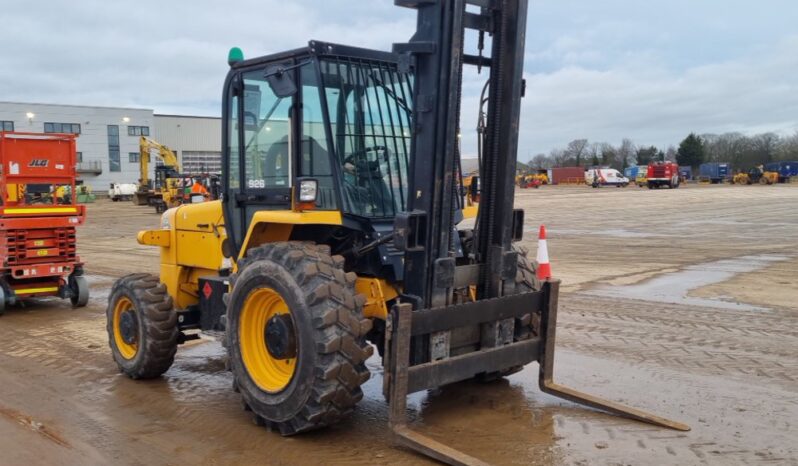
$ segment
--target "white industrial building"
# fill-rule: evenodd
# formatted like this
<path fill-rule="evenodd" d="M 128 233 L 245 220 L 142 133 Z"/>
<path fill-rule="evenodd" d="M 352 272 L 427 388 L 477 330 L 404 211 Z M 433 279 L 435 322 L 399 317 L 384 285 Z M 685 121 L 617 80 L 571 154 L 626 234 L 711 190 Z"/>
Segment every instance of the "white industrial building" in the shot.
<path fill-rule="evenodd" d="M 141 135 L 148 136 L 173 150 L 177 155 L 184 173 L 219 172 L 221 168 L 221 118 L 154 114 L 152 109 L 82 106 L 51 104 L 0 102 L 0 131 L 47 133 L 61 132 L 78 134 L 77 145 L 79 179 L 98 193 L 106 192 L 111 183 L 136 183 L 139 178 L 139 139 Z M 155 163 L 150 169 L 152 177 Z"/>

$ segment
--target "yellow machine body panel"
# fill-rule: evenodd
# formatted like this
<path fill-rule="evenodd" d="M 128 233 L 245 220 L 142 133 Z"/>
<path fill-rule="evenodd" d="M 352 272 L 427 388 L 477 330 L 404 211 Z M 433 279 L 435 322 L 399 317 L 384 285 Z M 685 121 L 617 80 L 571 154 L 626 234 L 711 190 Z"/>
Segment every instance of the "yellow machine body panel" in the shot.
<path fill-rule="evenodd" d="M 218 274 L 223 267 L 222 243 L 226 237 L 221 200 L 197 204 L 189 204 L 169 210 L 163 214 L 160 230 L 143 231 L 138 234 L 138 243 L 145 245 L 157 246 L 161 248 L 161 264 L 160 277 L 174 301 L 177 308 L 185 308 L 198 302 L 198 281 L 200 277 Z"/>
<path fill-rule="evenodd" d="M 387 302 L 397 297 L 399 293 L 395 288 L 383 279 L 367 277 L 358 277 L 355 286 L 356 291 L 366 297 L 366 302 L 363 308 L 364 317 L 385 320 L 387 319 L 388 311 Z"/>
<path fill-rule="evenodd" d="M 779 180 L 779 173 L 777 172 L 764 172 L 762 176 L 761 183 L 762 184 L 777 184 Z"/>
<path fill-rule="evenodd" d="M 265 210 L 255 212 L 250 223 L 239 257 L 242 258 L 250 248 L 275 241 L 287 241 L 290 237 L 294 225 L 328 225 L 339 226 L 343 224 L 343 217 L 339 211 L 321 211 Z"/>
<path fill-rule="evenodd" d="M 168 210 L 163 215 L 160 230 L 141 231 L 138 235 L 138 243 L 145 245 L 161 247 L 161 265 L 160 276 L 177 308 L 185 308 L 198 302 L 198 281 L 200 277 L 218 274 L 221 269 L 233 264 L 226 264 L 222 251 L 222 242 L 227 238 L 221 200 L 196 204 L 188 204 Z M 340 211 L 307 211 L 301 212 L 285 210 L 256 212 L 251 221 L 240 256 L 243 257 L 248 249 L 267 243 L 288 240 L 295 225 L 342 225 L 343 221 Z"/>

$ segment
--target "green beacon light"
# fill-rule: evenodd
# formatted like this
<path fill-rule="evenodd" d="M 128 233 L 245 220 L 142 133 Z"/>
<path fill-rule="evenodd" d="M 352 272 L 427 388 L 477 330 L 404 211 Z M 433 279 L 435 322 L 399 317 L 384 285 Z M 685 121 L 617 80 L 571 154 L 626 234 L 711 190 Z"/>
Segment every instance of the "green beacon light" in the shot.
<path fill-rule="evenodd" d="M 240 62 L 244 60 L 244 55 L 242 50 L 238 47 L 234 47 L 230 49 L 228 56 L 228 63 L 231 67 L 236 63 Z"/>

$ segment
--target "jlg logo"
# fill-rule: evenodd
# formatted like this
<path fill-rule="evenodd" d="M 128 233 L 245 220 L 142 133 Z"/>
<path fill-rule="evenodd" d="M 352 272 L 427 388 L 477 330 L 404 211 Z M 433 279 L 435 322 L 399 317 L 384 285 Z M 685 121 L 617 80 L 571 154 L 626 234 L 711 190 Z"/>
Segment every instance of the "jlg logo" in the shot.
<path fill-rule="evenodd" d="M 31 160 L 28 166 L 31 167 L 35 167 L 44 168 L 48 166 L 49 162 L 47 159 L 34 159 L 32 160 Z"/>

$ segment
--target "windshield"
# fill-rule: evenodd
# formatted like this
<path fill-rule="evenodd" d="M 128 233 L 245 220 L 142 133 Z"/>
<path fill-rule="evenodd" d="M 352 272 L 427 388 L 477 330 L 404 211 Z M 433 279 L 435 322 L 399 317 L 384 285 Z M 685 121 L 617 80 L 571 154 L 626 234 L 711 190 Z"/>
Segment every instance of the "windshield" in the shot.
<path fill-rule="evenodd" d="M 411 140 L 410 125 L 412 98 L 411 77 L 398 72 L 395 65 L 347 58 L 343 59 L 326 59 L 320 62 L 324 91 L 336 153 L 343 173 L 343 186 L 342 193 L 346 210 L 357 215 L 369 217 L 393 217 L 398 212 L 406 210 L 407 194 L 407 175 Z"/>

